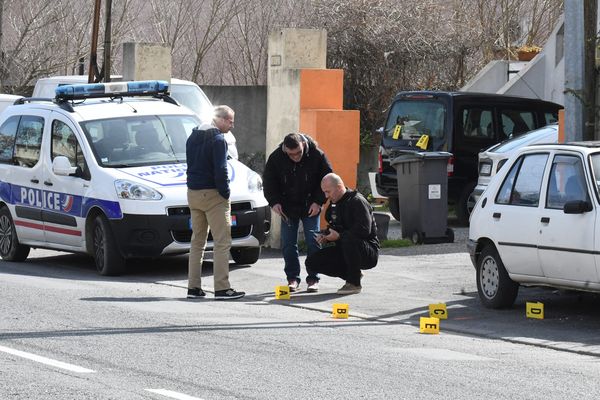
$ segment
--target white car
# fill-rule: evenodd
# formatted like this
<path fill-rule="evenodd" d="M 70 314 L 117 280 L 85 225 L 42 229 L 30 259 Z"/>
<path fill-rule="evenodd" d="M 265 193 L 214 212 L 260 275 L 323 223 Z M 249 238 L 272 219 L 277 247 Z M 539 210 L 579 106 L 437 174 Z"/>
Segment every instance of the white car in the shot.
<path fill-rule="evenodd" d="M 512 154 L 520 148 L 533 144 L 544 143 L 557 143 L 558 139 L 558 124 L 552 124 L 544 127 L 507 140 L 492 146 L 484 151 L 480 152 L 478 156 L 478 179 L 477 184 L 469 200 L 468 209 L 471 211 L 488 185 L 493 176 L 496 174 Z"/>
<path fill-rule="evenodd" d="M 47 248 L 93 255 L 99 274 L 108 275 L 120 274 L 128 258 L 154 257 L 188 252 L 192 235 L 186 183 L 186 141 L 193 128 L 203 123 L 193 111 L 179 105 L 168 95 L 169 87 L 165 81 L 146 81 L 62 86 L 57 88 L 54 100 L 24 99 L 4 111 L 0 119 L 0 257 L 10 261 L 24 261 L 31 247 Z M 251 264 L 256 262 L 270 226 L 270 211 L 262 191 L 262 181 L 259 175 L 234 159 L 228 159 L 231 192 L 232 258 L 236 263 Z M 208 249 L 213 248 L 209 237 Z"/>
<path fill-rule="evenodd" d="M 476 269 L 476 279 L 480 299 L 485 306 L 492 308 L 510 307 L 514 302 L 520 285 L 538 285 L 596 292 L 600 291 L 599 257 L 600 253 L 600 142 L 583 143 L 557 144 L 528 146 L 517 151 L 493 179 L 477 204 L 471 216 L 468 246 L 472 261 Z"/>

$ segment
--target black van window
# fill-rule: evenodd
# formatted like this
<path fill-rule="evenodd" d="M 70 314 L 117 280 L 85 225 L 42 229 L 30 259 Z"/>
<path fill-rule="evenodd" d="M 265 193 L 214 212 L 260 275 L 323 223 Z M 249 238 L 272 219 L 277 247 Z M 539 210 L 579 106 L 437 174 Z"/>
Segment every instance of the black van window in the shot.
<path fill-rule="evenodd" d="M 558 114 L 556 113 L 552 113 L 546 112 L 544 115 L 546 124 L 550 124 L 557 123 L 558 121 Z"/>
<path fill-rule="evenodd" d="M 493 114 L 491 109 L 485 109 L 478 107 L 472 108 L 464 108 L 462 115 L 463 136 L 473 138 L 494 138 L 493 125 Z"/>
<path fill-rule="evenodd" d="M 33 167 L 38 162 L 40 155 L 40 151 L 44 124 L 44 120 L 42 117 L 32 116 L 22 116 L 16 135 L 15 148 L 15 160 L 18 165 L 25 167 Z"/>
<path fill-rule="evenodd" d="M 503 134 L 507 137 L 516 136 L 531 130 L 535 129 L 535 117 L 534 112 L 530 111 L 516 110 L 511 110 L 503 109 L 500 113 Z"/>
<path fill-rule="evenodd" d="M 400 139 L 410 140 L 424 135 L 428 135 L 433 138 L 444 138 L 444 125 L 446 113 L 446 106 L 440 102 L 428 100 L 399 100 L 394 103 L 390 112 L 385 128 L 385 136 Z M 400 128 L 395 127 L 400 126 Z"/>
<path fill-rule="evenodd" d="M 13 116 L 4 122 L 0 128 L 0 162 L 13 164 L 13 157 L 14 151 L 15 137 L 19 121 L 20 116 Z"/>

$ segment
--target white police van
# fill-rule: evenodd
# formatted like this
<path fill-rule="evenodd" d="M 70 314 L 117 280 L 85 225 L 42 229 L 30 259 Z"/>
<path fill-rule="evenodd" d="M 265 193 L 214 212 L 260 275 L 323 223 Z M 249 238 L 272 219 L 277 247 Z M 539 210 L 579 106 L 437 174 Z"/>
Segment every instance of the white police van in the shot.
<path fill-rule="evenodd" d="M 185 143 L 193 128 L 203 123 L 197 115 L 170 98 L 168 83 L 161 81 L 144 81 L 61 86 L 57 88 L 55 99 L 21 99 L 4 111 L 0 120 L 0 257 L 10 261 L 24 261 L 31 247 L 86 253 L 93 256 L 98 270 L 103 276 L 121 273 L 128 258 L 152 257 L 188 252 L 191 235 L 190 213 L 187 204 Z M 270 226 L 270 212 L 262 191 L 261 177 L 236 160 L 228 159 L 231 184 L 232 222 L 232 257 L 235 262 L 249 264 L 256 262 Z"/>

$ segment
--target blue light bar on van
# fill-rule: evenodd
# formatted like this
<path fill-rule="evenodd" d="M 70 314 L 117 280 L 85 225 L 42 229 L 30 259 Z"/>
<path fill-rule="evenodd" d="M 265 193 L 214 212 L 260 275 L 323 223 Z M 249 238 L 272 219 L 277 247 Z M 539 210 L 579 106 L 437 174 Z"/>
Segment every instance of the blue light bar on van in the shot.
<path fill-rule="evenodd" d="M 66 85 L 57 87 L 55 91 L 56 95 L 56 100 L 80 100 L 90 98 L 115 97 L 148 96 L 152 96 L 160 94 L 168 94 L 169 84 L 165 81 L 135 81 L 131 82 L 114 82 L 104 83 L 86 84 Z"/>

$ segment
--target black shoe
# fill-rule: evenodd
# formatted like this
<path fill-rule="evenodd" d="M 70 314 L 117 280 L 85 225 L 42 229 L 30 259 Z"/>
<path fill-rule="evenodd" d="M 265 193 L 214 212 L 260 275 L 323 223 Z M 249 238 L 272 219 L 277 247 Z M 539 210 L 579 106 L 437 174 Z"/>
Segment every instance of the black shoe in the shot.
<path fill-rule="evenodd" d="M 188 299 L 192 299 L 203 298 L 207 295 L 206 294 L 201 288 L 191 288 L 193 289 L 188 289 L 187 296 Z"/>
<path fill-rule="evenodd" d="M 238 292 L 231 288 L 226 290 L 216 291 L 214 296 L 215 300 L 230 300 L 237 299 L 241 298 L 245 296 L 245 292 Z"/>

